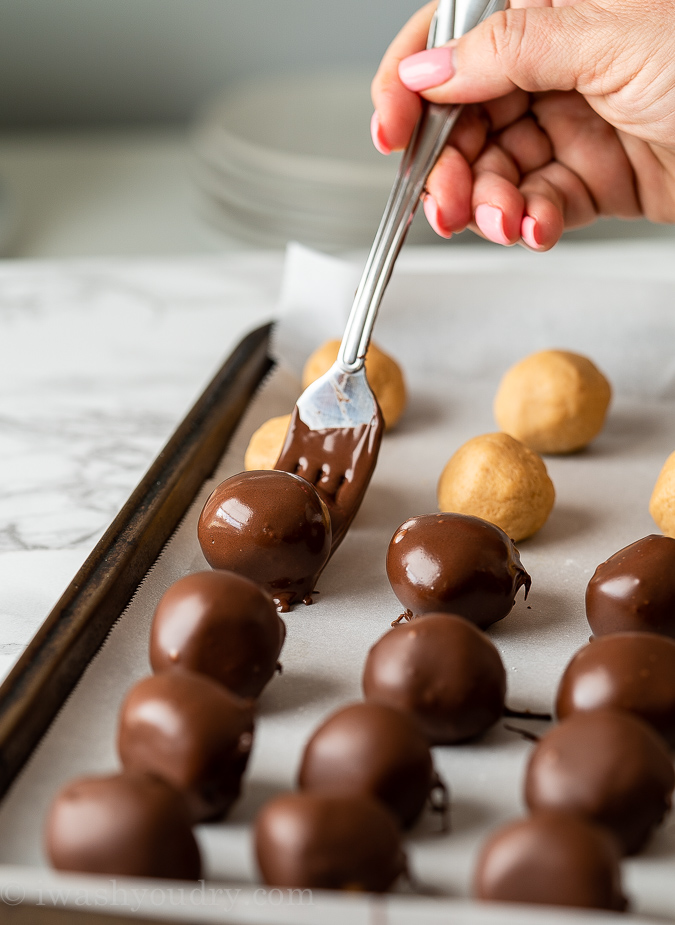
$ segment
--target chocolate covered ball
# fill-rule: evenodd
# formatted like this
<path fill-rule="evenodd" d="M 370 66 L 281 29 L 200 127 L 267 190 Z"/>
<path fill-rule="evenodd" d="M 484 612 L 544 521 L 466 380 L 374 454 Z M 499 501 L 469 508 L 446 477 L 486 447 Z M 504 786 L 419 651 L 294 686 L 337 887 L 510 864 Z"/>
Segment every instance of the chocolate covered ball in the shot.
<path fill-rule="evenodd" d="M 193 573 L 175 582 L 161 598 L 152 623 L 150 639 L 150 662 L 155 673 L 176 665 L 209 676 L 242 697 L 258 697 L 275 672 L 285 635 L 285 627 L 270 596 L 251 580 L 228 570 Z"/>
<path fill-rule="evenodd" d="M 410 715 L 379 703 L 354 703 L 335 712 L 316 730 L 305 749 L 299 774 L 299 787 L 306 791 L 323 791 L 336 794 L 373 796 L 385 804 L 406 828 L 412 825 L 421 813 L 436 779 L 428 742 Z"/>
<path fill-rule="evenodd" d="M 222 817 L 240 795 L 241 779 L 247 764 L 253 741 L 253 701 L 241 699 L 216 682 L 202 675 L 176 668 L 144 679 L 134 686 L 125 699 L 119 716 L 118 751 L 126 770 L 151 774 L 166 781 L 183 795 L 195 821 Z"/>
<path fill-rule="evenodd" d="M 59 870 L 111 875 L 196 880 L 201 877 L 201 860 L 185 803 L 179 793 L 161 780 L 140 774 L 123 773 L 115 776 L 82 778 L 68 784 L 58 793 L 51 806 L 46 825 L 46 849 L 52 865 Z"/>
<path fill-rule="evenodd" d="M 624 548 L 599 565 L 589 583 L 586 592 L 586 612 L 589 625 L 596 636 L 623 631 L 647 631 L 675 637 L 675 538 L 658 535 L 649 535 Z"/>
<path fill-rule="evenodd" d="M 675 778 L 672 762 L 664 741 L 651 727 L 628 713 L 603 709 L 574 714 L 562 722 L 539 741 L 531 755 L 525 776 L 525 799 L 530 810 L 556 810 L 578 814 L 610 829 L 625 854 L 632 854 L 640 850 L 670 807 Z"/>
<path fill-rule="evenodd" d="M 273 470 L 242 472 L 222 482 L 207 500 L 199 520 L 198 537 L 204 556 L 213 568 L 230 570 L 248 578 L 267 589 L 282 611 L 311 595 L 318 577 L 330 555 L 332 531 L 329 511 L 313 486 L 303 479 L 288 472 Z"/>
<path fill-rule="evenodd" d="M 454 513 L 439 513 L 412 517 L 398 528 L 389 545 L 386 562 L 387 574 L 393 590 L 409 616 L 435 612 L 445 612 L 462 616 L 484 629 L 503 618 L 512 610 L 519 587 L 524 586 L 526 597 L 531 583 L 530 577 L 521 564 L 518 552 L 513 543 L 500 528 L 477 517 Z"/>
<path fill-rule="evenodd" d="M 565 670 L 558 689 L 556 709 L 559 718 L 563 719 L 575 713 L 602 708 L 612 708 L 632 713 L 652 726 L 673 746 L 675 742 L 675 640 L 657 634 L 636 632 L 626 632 L 599 637 L 576 653 Z"/>
<path fill-rule="evenodd" d="M 331 889 L 378 892 L 385 892 L 406 869 L 406 862 L 397 825 L 394 818 L 382 804 L 368 796 L 348 796 L 319 793 L 293 793 L 278 797 L 265 805 L 256 819 L 254 835 L 256 856 L 264 882 L 270 886 L 306 889 Z"/>
<path fill-rule="evenodd" d="M 493 833 L 481 849 L 474 877 L 474 895 L 481 900 L 567 906 L 622 911 L 628 905 L 621 889 L 619 855 L 615 841 L 606 830 L 579 817 L 564 813 L 538 812 L 529 817 L 512 822 Z"/>
<path fill-rule="evenodd" d="M 506 688 L 506 675 L 500 655 L 491 641 L 471 623 L 461 617 L 443 613 L 426 615 L 392 629 L 371 648 L 366 661 L 363 677 L 363 689 L 367 700 L 409 712 L 432 744 L 451 744 L 478 736 L 491 727 L 502 715 Z"/>

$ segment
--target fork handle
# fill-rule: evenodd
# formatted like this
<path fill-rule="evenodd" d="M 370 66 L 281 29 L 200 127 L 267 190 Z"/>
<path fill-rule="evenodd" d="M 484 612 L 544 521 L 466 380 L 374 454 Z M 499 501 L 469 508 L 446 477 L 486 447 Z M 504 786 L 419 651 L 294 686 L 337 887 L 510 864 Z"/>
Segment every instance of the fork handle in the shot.
<path fill-rule="evenodd" d="M 340 347 L 337 362 L 345 372 L 355 372 L 362 368 L 380 303 L 418 205 L 428 176 L 439 157 L 460 114 L 462 106 L 424 103 L 423 111 L 404 154 L 359 284 Z"/>
<path fill-rule="evenodd" d="M 431 170 L 438 159 L 461 112 L 461 106 L 424 103 L 422 113 L 404 155 L 361 279 L 347 323 L 336 361 L 345 373 L 352 373 L 362 368 L 379 306 Z M 496 11 L 505 8 L 506 0 L 439 0 L 430 28 L 427 47 L 436 47 L 462 35 Z"/>

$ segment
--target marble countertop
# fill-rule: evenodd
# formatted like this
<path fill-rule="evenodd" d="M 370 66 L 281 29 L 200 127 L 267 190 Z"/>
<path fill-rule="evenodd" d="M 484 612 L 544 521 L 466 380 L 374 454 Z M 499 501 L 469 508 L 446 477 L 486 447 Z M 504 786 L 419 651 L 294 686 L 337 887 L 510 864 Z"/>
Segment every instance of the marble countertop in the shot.
<path fill-rule="evenodd" d="M 246 331 L 269 319 L 274 311 L 283 259 L 281 254 L 244 255 L 153 261 L 115 260 L 0 264 L 0 677 L 4 677 L 9 669 L 212 374 Z"/>

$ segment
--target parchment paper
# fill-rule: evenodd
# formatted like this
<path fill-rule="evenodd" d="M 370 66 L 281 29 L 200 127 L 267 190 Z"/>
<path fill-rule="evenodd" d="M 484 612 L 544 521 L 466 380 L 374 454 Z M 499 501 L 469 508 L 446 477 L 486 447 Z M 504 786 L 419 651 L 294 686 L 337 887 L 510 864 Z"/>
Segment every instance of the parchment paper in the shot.
<path fill-rule="evenodd" d="M 590 448 L 572 456 L 546 458 L 558 497 L 550 520 L 536 536 L 520 544 L 522 560 L 534 580 L 531 595 L 488 632 L 502 654 L 508 675 L 508 702 L 513 708 L 550 711 L 563 667 L 589 636 L 583 605 L 584 589 L 596 565 L 618 549 L 656 529 L 647 510 L 652 487 L 665 458 L 675 447 L 675 273 L 669 249 L 626 246 L 564 251 L 549 259 L 508 252 L 497 257 L 407 251 L 395 276 L 376 327 L 376 340 L 401 361 L 410 391 L 410 406 L 397 429 L 385 437 L 374 479 L 348 537 L 321 578 L 317 603 L 288 614 L 282 676 L 274 678 L 261 698 L 255 744 L 243 797 L 225 822 L 198 828 L 209 879 L 239 885 L 258 881 L 250 843 L 250 824 L 262 803 L 293 785 L 304 743 L 318 723 L 338 706 L 360 697 L 360 675 L 367 651 L 402 610 L 388 585 L 383 560 L 395 527 L 411 515 L 435 511 L 435 484 L 448 457 L 469 437 L 496 430 L 490 407 L 499 379 L 509 365 L 537 348 L 570 348 L 591 356 L 613 382 L 615 396 L 606 428 Z M 45 870 L 36 881 L 24 867 L 45 866 L 41 845 L 42 820 L 53 793 L 71 776 L 115 769 L 114 731 L 120 702 L 130 686 L 149 671 L 146 642 L 155 605 L 172 580 L 206 566 L 196 540 L 196 520 L 206 497 L 219 480 L 241 469 L 250 433 L 267 418 L 290 410 L 298 391 L 297 376 L 280 366 L 253 402 L 214 480 L 207 485 L 60 714 L 0 810 L 0 862 L 23 867 L 0 869 L 0 888 L 11 877 L 33 896 L 37 882 L 52 884 L 56 878 Z M 521 796 L 522 772 L 531 746 L 499 724 L 477 743 L 434 749 L 435 763 L 452 793 L 452 831 L 442 836 L 435 820 L 426 815 L 406 839 L 411 867 L 423 891 L 437 899 L 316 897 L 311 907 L 254 906 L 250 889 L 235 903 L 154 905 L 147 898 L 137 906 L 142 914 L 182 915 L 196 921 L 302 921 L 455 922 L 568 920 L 567 913 L 478 906 L 467 902 L 476 851 L 490 829 L 524 812 Z M 670 818 L 641 856 L 624 862 L 625 886 L 636 914 L 675 916 L 675 826 Z M 62 880 L 80 889 L 100 888 L 110 901 L 110 881 L 73 877 Z M 616 917 L 571 914 L 575 920 L 610 921 Z M 286 303 L 293 303 L 293 283 L 286 278 Z M 527 721 L 529 730 L 544 731 L 546 724 Z M 316 285 L 316 306 L 321 311 L 322 293 Z M 283 324 L 293 326 L 291 308 Z M 302 274 L 303 258 L 293 270 Z"/>

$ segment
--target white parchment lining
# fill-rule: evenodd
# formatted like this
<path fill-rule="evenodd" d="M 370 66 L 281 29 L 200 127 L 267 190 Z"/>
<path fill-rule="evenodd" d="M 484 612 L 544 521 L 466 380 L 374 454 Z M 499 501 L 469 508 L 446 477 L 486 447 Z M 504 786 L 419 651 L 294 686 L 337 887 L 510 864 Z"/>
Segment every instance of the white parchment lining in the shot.
<path fill-rule="evenodd" d="M 508 676 L 508 701 L 512 707 L 550 710 L 563 666 L 590 635 L 583 609 L 584 588 L 597 564 L 627 543 L 656 530 L 647 510 L 652 487 L 665 458 L 675 447 L 675 272 L 668 248 L 623 247 L 568 252 L 547 260 L 511 253 L 497 260 L 474 255 L 463 262 L 429 250 L 404 254 L 376 327 L 376 340 L 399 359 L 408 379 L 411 403 L 398 429 L 384 440 L 374 480 L 349 535 L 321 579 L 317 604 L 288 614 L 282 676 L 274 678 L 261 698 L 255 745 L 244 794 L 227 821 L 198 829 L 209 880 L 252 885 L 257 879 L 250 847 L 250 823 L 262 802 L 293 785 L 304 743 L 317 724 L 335 707 L 360 697 L 360 676 L 366 653 L 400 611 L 383 569 L 385 553 L 393 531 L 406 517 L 435 510 L 435 483 L 448 457 L 468 438 L 495 429 L 490 407 L 500 376 L 510 364 L 535 349 L 558 346 L 589 354 L 612 380 L 616 394 L 605 430 L 589 449 L 573 456 L 546 459 L 558 495 L 552 516 L 538 535 L 519 545 L 523 563 L 534 579 L 531 596 L 488 633 L 502 653 Z M 30 872 L 46 866 L 41 847 L 42 822 L 52 795 L 69 777 L 117 768 L 113 733 L 121 700 L 131 684 L 148 672 L 147 643 L 152 612 L 165 588 L 180 576 L 205 567 L 194 529 L 201 507 L 216 482 L 241 469 L 249 435 L 264 419 L 290 410 L 298 391 L 297 376 L 279 367 L 254 400 L 215 478 L 203 490 L 0 809 L 0 863 L 0 885 L 14 882 L 32 896 L 40 884 L 66 883 L 74 890 L 101 890 L 106 902 L 132 908 L 105 880 Z M 543 921 L 542 910 L 489 909 L 466 902 L 477 848 L 490 829 L 523 812 L 520 793 L 523 768 L 530 746 L 499 724 L 478 743 L 435 749 L 435 763 L 452 792 L 452 832 L 440 836 L 434 819 L 425 817 L 406 839 L 412 868 L 420 883 L 442 899 L 315 897 L 312 907 L 254 905 L 252 890 L 213 902 L 151 903 L 149 883 L 137 912 L 199 921 L 322 922 L 354 921 L 407 922 L 466 921 Z M 643 855 L 624 863 L 625 885 L 637 913 L 675 916 L 675 826 L 670 818 Z M 322 308 L 320 273 L 314 281 L 317 310 Z M 546 911 L 546 921 L 569 920 L 567 914 Z M 285 279 L 286 302 L 293 303 L 293 280 Z M 573 918 L 599 921 L 616 917 L 584 914 Z M 293 272 L 303 273 L 302 254 Z"/>

